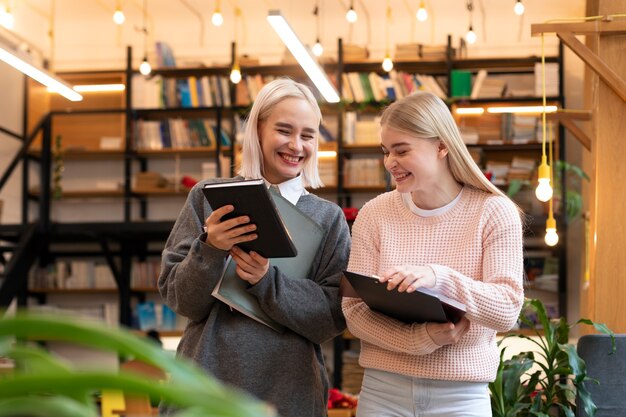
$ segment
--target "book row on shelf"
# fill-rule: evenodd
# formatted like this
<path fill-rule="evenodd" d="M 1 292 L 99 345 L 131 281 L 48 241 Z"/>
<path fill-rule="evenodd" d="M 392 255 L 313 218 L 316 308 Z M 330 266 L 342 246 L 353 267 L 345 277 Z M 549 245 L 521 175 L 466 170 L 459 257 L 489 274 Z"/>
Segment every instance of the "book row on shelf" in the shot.
<path fill-rule="evenodd" d="M 230 147 L 232 141 L 230 136 L 225 129 L 218 129 L 214 121 L 207 119 L 194 119 L 173 118 L 165 120 L 138 120 L 135 124 L 135 149 L 142 150 L 181 149 L 201 147 L 212 149 L 216 148 L 218 134 L 223 147 Z"/>
<path fill-rule="evenodd" d="M 160 302 L 149 300 L 136 303 L 132 311 L 132 320 L 130 328 L 146 332 L 152 330 L 172 332 L 182 332 L 186 324 L 186 319 L 178 315 L 166 305 Z M 47 313 L 66 314 L 84 319 L 95 320 L 103 322 L 110 326 L 114 327 L 119 325 L 119 306 L 117 302 L 108 301 L 102 302 L 80 302 L 60 301 L 58 302 L 50 302 L 44 305 L 35 305 L 28 307 L 32 311 Z"/>
<path fill-rule="evenodd" d="M 101 289 L 106 290 L 117 289 L 117 284 L 109 266 L 102 260 L 60 259 L 46 266 L 38 266 L 31 269 L 30 290 L 45 290 L 54 289 L 58 290 Z M 157 287 L 157 282 L 160 271 L 160 259 L 149 259 L 145 261 L 133 261 L 131 268 L 131 278 L 130 285 L 131 289 L 151 290 L 155 291 Z"/>
<path fill-rule="evenodd" d="M 387 102 L 399 99 L 419 90 L 428 91 L 445 100 L 452 97 L 479 99 L 510 97 L 542 97 L 541 66 L 537 63 L 534 73 L 524 75 L 490 74 L 484 69 L 479 70 L 475 76 L 471 71 L 459 70 L 452 70 L 452 91 L 448 92 L 447 75 L 434 75 L 392 70 L 388 73 L 350 71 L 341 74 L 342 82 L 341 94 L 344 101 L 351 103 Z M 132 79 L 132 105 L 134 109 L 150 109 L 248 106 L 255 100 L 258 93 L 264 85 L 276 78 L 276 75 L 264 75 L 258 74 L 243 74 L 241 82 L 233 86 L 227 75 L 193 75 L 182 77 L 170 77 L 157 75 L 147 78 L 136 74 Z M 557 96 L 559 92 L 558 64 L 548 63 L 546 67 L 546 95 Z M 330 74 L 329 78 L 336 86 L 336 78 Z M 231 98 L 231 87 L 235 94 Z M 311 88 L 315 94 L 317 89 Z"/>

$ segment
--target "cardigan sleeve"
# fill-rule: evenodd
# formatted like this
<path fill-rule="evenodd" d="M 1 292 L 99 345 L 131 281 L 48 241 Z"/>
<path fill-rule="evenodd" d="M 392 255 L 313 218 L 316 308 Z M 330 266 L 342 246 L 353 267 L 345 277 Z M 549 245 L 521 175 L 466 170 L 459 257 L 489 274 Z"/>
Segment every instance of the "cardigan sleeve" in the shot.
<path fill-rule="evenodd" d="M 270 268 L 268 275 L 247 290 L 257 298 L 262 309 L 273 319 L 313 342 L 319 344 L 340 334 L 345 328 L 345 321 L 341 311 L 341 303 L 339 293 L 339 285 L 343 270 L 346 268 L 351 239 L 345 217 L 339 207 L 327 202 L 319 207 L 326 234 L 321 247 L 317 262 L 309 273 L 310 279 L 299 279 L 303 277 L 288 277 L 277 268 Z M 303 275 L 309 271 L 302 271 Z"/>
<path fill-rule="evenodd" d="M 205 243 L 206 235 L 202 228 L 206 219 L 211 211 L 202 194 L 201 184 L 197 184 L 189 193 L 187 200 L 178 217 L 169 236 L 162 254 L 161 270 L 158 282 L 159 291 L 164 301 L 173 311 L 193 321 L 201 321 L 208 315 L 213 305 L 217 301 L 211 294 L 220 277 L 228 252 L 217 249 Z"/>

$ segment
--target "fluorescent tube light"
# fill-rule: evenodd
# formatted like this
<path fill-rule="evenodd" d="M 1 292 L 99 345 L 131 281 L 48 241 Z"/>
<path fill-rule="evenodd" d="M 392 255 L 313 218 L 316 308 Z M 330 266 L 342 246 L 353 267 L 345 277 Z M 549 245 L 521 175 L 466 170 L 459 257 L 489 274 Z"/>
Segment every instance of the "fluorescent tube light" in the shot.
<path fill-rule="evenodd" d="M 318 151 L 318 158 L 335 158 L 337 155 L 337 151 L 325 150 L 323 151 Z"/>
<path fill-rule="evenodd" d="M 485 112 L 484 108 L 480 107 L 460 107 L 455 109 L 455 113 L 459 115 L 481 115 Z"/>
<path fill-rule="evenodd" d="M 83 99 L 82 95 L 72 89 L 72 87 L 58 78 L 53 74 L 28 62 L 31 59 L 28 55 L 18 50 L 12 51 L 0 37 L 0 61 L 4 62 L 44 85 L 50 90 L 60 94 L 69 100 L 74 101 L 80 101 Z"/>
<path fill-rule="evenodd" d="M 91 85 L 74 85 L 73 88 L 76 92 L 88 93 L 95 92 L 120 92 L 125 90 L 125 84 L 93 84 Z"/>
<path fill-rule="evenodd" d="M 325 73 L 303 44 L 285 19 L 278 10 L 270 10 L 267 18 L 269 22 L 278 35 L 319 91 L 326 101 L 330 103 L 336 103 L 340 101 L 339 95 Z"/>
<path fill-rule="evenodd" d="M 511 106 L 509 107 L 488 107 L 487 110 L 488 113 L 542 113 L 543 110 L 543 106 Z M 552 113 L 557 111 L 557 106 L 550 105 L 545 107 L 545 113 Z"/>

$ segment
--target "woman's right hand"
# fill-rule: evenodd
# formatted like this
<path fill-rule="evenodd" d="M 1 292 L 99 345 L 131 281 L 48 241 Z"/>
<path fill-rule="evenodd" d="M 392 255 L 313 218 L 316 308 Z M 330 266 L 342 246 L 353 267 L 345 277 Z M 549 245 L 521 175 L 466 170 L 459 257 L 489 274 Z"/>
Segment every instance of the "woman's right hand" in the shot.
<path fill-rule="evenodd" d="M 467 318 L 463 317 L 455 324 L 450 322 L 446 323 L 440 323 L 430 322 L 426 323 L 426 329 L 433 342 L 440 346 L 448 345 L 457 343 L 460 339 L 469 329 L 470 323 Z"/>
<path fill-rule="evenodd" d="M 251 219 L 247 216 L 241 216 L 223 221 L 220 219 L 225 215 L 233 211 L 235 207 L 228 205 L 219 208 L 211 213 L 209 217 L 205 220 L 206 231 L 207 235 L 206 242 L 216 248 L 226 251 L 230 251 L 233 246 L 245 242 L 252 241 L 259 236 L 255 233 L 250 233 L 256 230 L 256 225 L 249 223 Z"/>

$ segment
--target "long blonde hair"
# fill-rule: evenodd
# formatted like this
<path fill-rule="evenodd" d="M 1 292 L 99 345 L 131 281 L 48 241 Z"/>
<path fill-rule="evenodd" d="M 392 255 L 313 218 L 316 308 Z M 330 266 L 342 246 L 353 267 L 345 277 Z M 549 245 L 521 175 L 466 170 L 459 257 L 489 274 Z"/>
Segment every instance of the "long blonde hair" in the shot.
<path fill-rule="evenodd" d="M 296 98 L 306 100 L 318 118 L 318 127 L 322 120 L 322 114 L 314 96 L 307 86 L 287 78 L 280 78 L 270 82 L 261 89 L 252 107 L 247 120 L 243 138 L 242 161 L 238 173 L 245 178 L 261 178 L 264 170 L 263 163 L 263 158 L 258 131 L 259 124 L 267 119 L 278 103 L 287 98 Z M 302 173 L 302 178 L 304 187 L 319 188 L 323 185 L 319 175 L 317 161 L 317 151 L 319 139 L 318 135 L 313 153 L 305 163 Z"/>
<path fill-rule="evenodd" d="M 463 141 L 457 126 L 447 106 L 440 98 L 429 92 L 419 91 L 394 102 L 383 111 L 381 119 L 381 126 L 386 126 L 416 137 L 439 138 L 448 150 L 448 165 L 454 179 L 458 182 L 487 192 L 492 194 L 507 197 L 504 193 L 487 179 L 473 159 Z"/>

